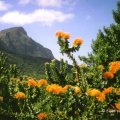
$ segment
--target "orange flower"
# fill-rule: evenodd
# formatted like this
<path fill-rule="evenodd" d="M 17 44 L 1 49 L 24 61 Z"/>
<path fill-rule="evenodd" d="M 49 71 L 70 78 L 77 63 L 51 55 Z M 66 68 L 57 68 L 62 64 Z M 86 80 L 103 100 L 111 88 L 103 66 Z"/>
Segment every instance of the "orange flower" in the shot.
<path fill-rule="evenodd" d="M 67 85 L 63 87 L 63 92 L 67 92 L 67 91 L 70 86 L 68 85 Z"/>
<path fill-rule="evenodd" d="M 52 92 L 53 91 L 53 87 L 52 89 L 51 85 L 48 85 L 46 88 L 47 93 L 48 92 Z"/>
<path fill-rule="evenodd" d="M 62 93 L 62 87 L 56 84 L 51 84 L 53 85 L 49 85 L 46 89 L 48 92 L 52 92 L 53 93 L 58 94 Z"/>
<path fill-rule="evenodd" d="M 120 102 L 116 103 L 115 104 L 116 107 L 119 111 L 120 109 Z"/>
<path fill-rule="evenodd" d="M 70 34 L 69 33 L 65 33 L 65 32 L 60 31 L 56 33 L 56 36 L 59 38 L 69 39 L 70 38 Z"/>
<path fill-rule="evenodd" d="M 83 40 L 81 38 L 77 38 L 73 41 L 73 45 L 78 46 L 78 45 L 82 45 L 83 44 Z"/>
<path fill-rule="evenodd" d="M 98 70 L 103 71 L 104 70 L 104 66 L 103 65 L 99 65 L 98 68 Z"/>
<path fill-rule="evenodd" d="M 105 72 L 103 75 L 104 80 L 105 79 L 109 79 L 107 78 L 111 79 L 114 78 L 114 74 L 111 72 Z"/>
<path fill-rule="evenodd" d="M 108 87 L 110 88 L 106 88 L 101 92 L 106 95 L 107 94 L 111 93 L 113 89 L 113 87 Z"/>
<path fill-rule="evenodd" d="M 105 93 L 104 95 L 101 91 L 96 97 L 97 100 L 103 102 L 106 98 L 105 97 Z"/>
<path fill-rule="evenodd" d="M 37 83 L 35 80 L 31 79 L 30 78 L 27 82 L 29 87 L 30 86 L 34 87 L 38 84 Z"/>
<path fill-rule="evenodd" d="M 76 94 L 81 93 L 81 89 L 80 88 L 76 86 L 77 87 L 73 87 L 74 91 Z"/>
<path fill-rule="evenodd" d="M 73 89 L 75 94 L 81 93 L 81 91 L 80 87 L 77 86 L 67 85 L 63 87 L 63 92 L 67 92 L 68 89 L 71 88 Z"/>
<path fill-rule="evenodd" d="M 37 117 L 39 120 L 43 120 L 43 119 L 47 118 L 47 114 L 45 113 L 39 113 L 37 116 Z"/>
<path fill-rule="evenodd" d="M 26 97 L 24 93 L 23 92 L 19 92 L 15 94 L 15 98 L 18 99 L 25 99 Z"/>
<path fill-rule="evenodd" d="M 38 87 L 44 86 L 47 85 L 47 80 L 43 79 L 42 79 L 38 81 Z"/>
<path fill-rule="evenodd" d="M 89 89 L 87 92 L 88 95 L 91 96 L 96 96 L 101 93 L 100 92 L 100 91 L 96 89 Z"/>
<path fill-rule="evenodd" d="M 58 38 L 62 38 L 64 34 L 64 32 L 62 31 L 58 31 L 57 33 L 56 31 L 56 35 Z"/>
<path fill-rule="evenodd" d="M 67 88 L 62 87 L 56 84 L 51 84 L 53 85 L 48 85 L 46 89 L 47 92 L 52 92 L 50 93 L 58 94 L 66 92 L 66 90 Z"/>
<path fill-rule="evenodd" d="M 68 33 L 64 33 L 63 36 L 64 39 L 69 39 L 70 38 L 70 34 Z"/>
<path fill-rule="evenodd" d="M 109 71 L 113 73 L 115 73 L 120 70 L 120 61 L 114 61 L 116 62 L 112 62 L 108 65 L 111 65 L 109 67 Z"/>

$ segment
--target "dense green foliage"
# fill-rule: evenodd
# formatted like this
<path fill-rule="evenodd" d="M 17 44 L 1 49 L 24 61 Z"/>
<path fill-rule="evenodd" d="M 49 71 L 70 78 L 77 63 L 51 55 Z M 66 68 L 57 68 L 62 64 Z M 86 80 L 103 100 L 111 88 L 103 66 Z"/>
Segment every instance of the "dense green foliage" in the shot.
<path fill-rule="evenodd" d="M 66 85 L 66 81 L 69 82 L 67 81 L 70 77 L 70 75 L 71 71 L 69 74 L 68 70 L 69 72 L 69 68 L 67 62 L 67 60 L 65 63 L 63 59 L 61 59 L 60 62 L 60 64 L 57 64 L 56 60 L 52 60 L 50 63 L 46 63 L 45 66 L 45 71 L 47 80 L 51 82 L 49 83 L 53 83 L 58 84 L 63 86 Z"/>
<path fill-rule="evenodd" d="M 114 61 L 120 60 L 120 2 L 118 2 L 118 7 L 116 11 L 113 11 L 113 13 L 114 19 L 116 23 L 112 24 L 108 28 L 104 27 L 103 30 L 99 30 L 97 37 L 93 42 L 92 45 L 92 53 L 88 54 L 88 58 L 84 57 L 80 57 L 80 59 L 84 61 L 88 64 L 95 64 L 99 65 L 101 64 L 105 66 L 109 63 L 109 62 Z"/>
<path fill-rule="evenodd" d="M 69 41 L 70 35 L 65 32 L 57 32 L 56 35 L 58 39 L 57 43 L 59 44 L 61 53 L 67 55 L 69 59 L 71 59 L 73 63 L 71 67 L 71 74 L 69 70 L 69 65 L 62 58 L 59 65 L 54 59 L 50 62 L 45 64 L 45 71 L 46 75 L 45 78 L 40 79 L 36 79 L 32 77 L 20 76 L 24 74 L 18 72 L 16 65 L 9 65 L 10 61 L 14 63 L 13 59 L 20 64 L 26 62 L 26 69 L 30 63 L 30 66 L 39 65 L 39 59 L 32 57 L 15 55 L 11 54 L 5 53 L 8 57 L 8 63 L 7 59 L 3 53 L 0 53 L 0 120 L 120 120 L 120 76 L 119 43 L 118 37 L 119 35 L 119 24 L 115 24 L 117 25 L 112 25 L 108 28 L 104 28 L 104 33 L 100 31 L 96 41 L 93 42 L 93 52 L 89 58 L 81 58 L 88 64 L 83 64 L 79 65 L 76 60 L 73 53 L 79 50 L 83 42 L 82 38 L 78 38 L 74 40 L 71 46 Z M 116 19 L 119 19 L 118 14 L 114 12 L 117 16 Z M 113 53 L 115 49 L 118 52 Z M 25 59 L 19 59 L 23 57 Z M 107 51 L 111 51 L 110 53 Z"/>
<path fill-rule="evenodd" d="M 49 61 L 51 60 L 39 57 L 31 57 L 29 56 L 16 54 L 12 53 L 5 52 L 1 51 L 6 55 L 6 57 L 9 59 L 7 60 L 8 64 L 16 64 L 19 70 L 19 75 L 24 76 L 31 76 L 37 78 L 41 78 L 45 77 L 45 68 L 44 64 L 47 62 L 51 62 Z"/>
<path fill-rule="evenodd" d="M 6 67 L 6 59 L 2 53 L 0 56 L 0 67 L 3 72 L 0 77 L 0 85 L 2 86 L 0 89 L 1 92 L 0 97 L 0 119 L 5 120 L 46 120 L 87 120 L 120 119 L 120 113 L 119 115 L 120 105 L 120 61 L 112 62 L 109 67 L 109 72 L 104 72 L 103 66 L 98 69 L 93 66 L 93 70 L 85 65 L 79 66 L 76 61 L 73 54 L 74 52 L 79 50 L 81 43 L 81 39 L 77 39 L 75 43 L 74 41 L 73 47 L 70 47 L 68 40 L 58 36 L 58 43 L 63 54 L 67 54 L 69 58 L 73 61 L 72 74 L 73 78 L 67 77 L 69 72 L 67 69 L 68 67 L 67 63 L 62 60 L 61 59 L 60 64 L 56 64 L 55 60 L 52 60 L 50 64 L 46 63 L 46 76 L 47 80 L 45 79 L 38 80 L 33 78 L 25 77 L 21 77 L 17 76 L 16 66 L 12 65 Z M 69 45 L 63 47 L 60 43 L 63 42 Z M 89 74 L 93 74 L 91 79 Z M 65 33 L 61 33 L 64 35 Z"/>

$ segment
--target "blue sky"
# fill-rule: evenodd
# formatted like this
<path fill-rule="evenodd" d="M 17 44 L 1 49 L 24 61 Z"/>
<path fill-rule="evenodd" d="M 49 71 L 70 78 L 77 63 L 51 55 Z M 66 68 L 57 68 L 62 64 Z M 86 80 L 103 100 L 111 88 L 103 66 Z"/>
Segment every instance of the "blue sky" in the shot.
<path fill-rule="evenodd" d="M 63 56 L 60 53 L 59 47 L 57 44 L 57 39 L 55 36 L 55 32 L 61 30 L 62 30 L 71 34 L 71 39 L 69 40 L 71 44 L 73 40 L 77 37 L 79 37 L 83 38 L 84 42 L 80 49 L 75 55 L 75 56 L 80 55 L 84 55 L 86 56 L 91 50 L 91 44 L 93 39 L 95 39 L 98 32 L 98 30 L 103 28 L 103 26 L 109 27 L 110 24 L 114 22 L 112 14 L 112 10 L 114 10 L 117 8 L 116 4 L 118 0 L 0 0 L 0 30 L 7 28 L 18 26 L 22 26 L 27 32 L 29 36 L 35 40 L 35 41 L 52 50 L 53 54 L 55 58 L 59 59 L 63 57 L 67 60 L 66 56 Z"/>

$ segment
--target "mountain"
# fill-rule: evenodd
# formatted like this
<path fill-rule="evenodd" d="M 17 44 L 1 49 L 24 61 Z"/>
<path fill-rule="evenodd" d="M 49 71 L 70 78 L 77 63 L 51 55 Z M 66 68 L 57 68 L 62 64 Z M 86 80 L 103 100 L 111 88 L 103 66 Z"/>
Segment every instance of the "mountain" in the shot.
<path fill-rule="evenodd" d="M 45 73 L 44 63 L 49 62 L 53 59 L 54 59 L 54 57 L 51 51 L 51 50 L 48 49 L 44 47 L 40 44 L 36 42 L 26 34 L 28 33 L 23 29 L 25 28 L 19 27 L 12 27 L 14 28 L 10 28 L 0 31 L 0 51 L 1 51 L 7 56 L 8 60 L 8 64 L 16 64 L 18 67 L 21 75 L 26 75 L 36 77 L 43 77 L 43 76 Z"/>
<path fill-rule="evenodd" d="M 26 34 L 28 33 L 23 29 L 25 28 L 19 27 L 12 27 L 14 28 L 10 28 L 0 31 L 0 49 L 4 50 L 5 51 L 21 55 L 36 57 L 40 57 L 50 59 L 54 59 L 54 57 L 51 51 L 51 50 L 48 49 L 44 47 L 40 44 L 36 42 Z"/>

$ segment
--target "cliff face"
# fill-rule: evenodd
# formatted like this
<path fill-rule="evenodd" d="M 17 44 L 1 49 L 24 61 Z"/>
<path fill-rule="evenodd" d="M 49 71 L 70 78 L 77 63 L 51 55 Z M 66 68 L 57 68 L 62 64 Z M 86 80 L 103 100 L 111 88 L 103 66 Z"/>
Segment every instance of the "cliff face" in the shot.
<path fill-rule="evenodd" d="M 0 50 L 2 50 L 13 53 L 21 55 L 23 55 L 35 57 L 40 57 L 49 59 L 53 59 L 54 57 L 51 51 L 51 50 L 48 49 L 44 47 L 40 44 L 36 42 L 26 34 L 28 33 L 23 29 L 25 28 L 19 27 L 13 27 L 15 28 L 11 28 L 0 31 Z"/>

